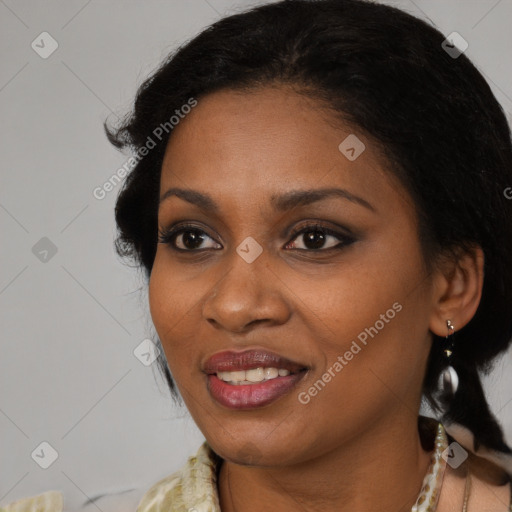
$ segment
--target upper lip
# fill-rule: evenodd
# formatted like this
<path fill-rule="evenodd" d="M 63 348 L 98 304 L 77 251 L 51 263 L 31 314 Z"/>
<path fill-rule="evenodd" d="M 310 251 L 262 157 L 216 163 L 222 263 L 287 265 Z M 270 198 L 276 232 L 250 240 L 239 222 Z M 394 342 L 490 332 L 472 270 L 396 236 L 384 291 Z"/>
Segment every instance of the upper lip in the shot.
<path fill-rule="evenodd" d="M 258 349 L 251 349 L 240 352 L 232 351 L 225 351 L 216 353 L 207 360 L 203 366 L 203 371 L 208 374 L 213 374 L 224 371 L 230 371 L 247 370 L 262 367 L 270 367 L 286 369 L 292 373 L 296 373 L 307 368 L 306 365 L 288 359 L 270 351 Z"/>

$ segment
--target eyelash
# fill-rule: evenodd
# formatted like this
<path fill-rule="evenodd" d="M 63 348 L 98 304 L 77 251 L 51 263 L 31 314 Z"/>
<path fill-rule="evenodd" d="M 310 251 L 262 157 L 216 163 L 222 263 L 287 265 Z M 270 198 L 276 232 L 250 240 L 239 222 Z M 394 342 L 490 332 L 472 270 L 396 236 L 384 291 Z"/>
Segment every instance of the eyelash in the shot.
<path fill-rule="evenodd" d="M 339 250 L 355 242 L 355 238 L 351 236 L 339 233 L 321 224 L 315 223 L 308 224 L 291 233 L 290 241 L 286 245 L 297 238 L 299 235 L 315 231 L 319 231 L 326 235 L 333 236 L 341 241 L 336 246 L 325 249 L 293 249 L 298 251 L 315 252 L 328 252 L 334 250 Z M 175 247 L 174 243 L 176 237 L 185 232 L 190 231 L 197 233 L 203 234 L 213 239 L 203 230 L 192 224 L 185 223 L 170 228 L 160 230 L 158 234 L 158 243 L 167 244 L 172 250 L 183 253 L 195 253 L 207 250 L 212 248 L 200 249 L 183 249 Z"/>

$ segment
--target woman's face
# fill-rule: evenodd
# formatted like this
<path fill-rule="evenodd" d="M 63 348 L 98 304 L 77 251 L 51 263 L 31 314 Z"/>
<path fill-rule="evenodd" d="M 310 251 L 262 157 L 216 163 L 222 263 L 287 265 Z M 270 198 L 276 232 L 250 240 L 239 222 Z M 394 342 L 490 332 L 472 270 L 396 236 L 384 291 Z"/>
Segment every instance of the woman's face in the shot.
<path fill-rule="evenodd" d="M 160 231 L 190 223 L 183 231 L 159 243 L 150 280 L 150 310 L 173 377 L 191 415 L 214 450 L 224 458 L 240 464 L 287 465 L 332 452 L 366 429 L 405 417 L 416 425 L 422 382 L 431 341 L 428 330 L 432 307 L 432 281 L 423 264 L 414 206 L 409 195 L 388 171 L 375 146 L 363 133 L 335 122 L 334 114 L 320 108 L 319 104 L 284 87 L 270 87 L 251 92 L 220 91 L 200 99 L 190 113 L 173 129 L 162 167 L 158 222 Z M 218 352 L 250 350 L 270 352 L 299 365 L 262 383 L 234 384 L 232 380 L 275 376 L 275 370 L 240 373 L 240 366 L 285 368 L 286 362 L 273 360 L 264 354 L 239 359 L 223 354 L 220 367 L 206 364 Z M 186 200 L 181 192 L 171 193 L 171 188 L 193 191 Z M 230 368 L 238 373 L 223 373 Z"/>

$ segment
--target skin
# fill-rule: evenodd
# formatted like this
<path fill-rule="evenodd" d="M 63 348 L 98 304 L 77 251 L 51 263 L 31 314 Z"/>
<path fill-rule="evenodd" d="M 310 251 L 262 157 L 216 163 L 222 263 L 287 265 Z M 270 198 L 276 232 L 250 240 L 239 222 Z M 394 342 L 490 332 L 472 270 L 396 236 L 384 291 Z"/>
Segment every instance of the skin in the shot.
<path fill-rule="evenodd" d="M 172 374 L 187 407 L 209 444 L 224 460 L 220 469 L 218 487 L 222 512 L 274 509 L 286 512 L 294 510 L 409 511 L 416 499 L 431 458 L 421 447 L 417 427 L 422 381 L 434 333 L 445 337 L 447 318 L 460 330 L 474 315 L 481 295 L 484 256 L 478 248 L 455 263 L 443 260 L 429 273 L 422 254 L 414 205 L 406 191 L 386 168 L 386 163 L 375 144 L 361 131 L 340 123 L 333 113 L 283 85 L 242 92 L 226 90 L 207 95 L 172 132 L 162 166 L 161 197 L 172 186 L 206 193 L 220 206 L 217 215 L 174 195 L 161 201 L 158 216 L 160 230 L 187 220 L 205 233 L 203 243 L 185 246 L 182 234 L 174 242 L 189 253 L 174 252 L 170 243 L 159 243 L 149 285 L 150 311 Z M 253 348 L 268 349 L 310 367 L 297 389 L 265 407 L 242 411 L 225 408 L 210 397 L 202 364 L 216 352 Z M 307 405 L 299 402 L 297 394 L 310 388 L 350 347 L 353 340 L 397 302 L 403 307 Z M 342 188 L 370 203 L 371 209 L 345 198 L 333 197 L 280 212 L 273 209 L 270 197 L 298 189 Z M 348 228 L 356 240 L 337 251 L 340 239 L 328 234 L 316 252 L 303 235 L 290 235 L 313 219 L 345 236 Z M 364 142 L 367 149 L 354 161 L 349 161 L 337 147 L 352 132 Z M 235 250 L 250 235 L 264 250 L 250 265 Z M 462 492 L 464 481 L 454 478 L 453 488 Z M 439 512 L 451 510 L 448 501 Z"/>

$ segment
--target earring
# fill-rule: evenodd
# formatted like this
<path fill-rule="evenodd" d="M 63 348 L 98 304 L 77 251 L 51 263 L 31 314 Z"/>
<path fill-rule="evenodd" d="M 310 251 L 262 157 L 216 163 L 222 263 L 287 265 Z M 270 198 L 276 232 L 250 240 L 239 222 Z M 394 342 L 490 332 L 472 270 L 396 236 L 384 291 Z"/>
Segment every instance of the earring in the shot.
<path fill-rule="evenodd" d="M 445 339 L 445 350 L 444 348 L 445 359 L 449 366 L 443 371 L 440 377 L 440 386 L 444 391 L 449 393 L 452 397 L 456 392 L 458 387 L 459 381 L 457 373 L 451 364 L 451 360 L 454 349 L 454 327 L 450 320 L 447 320 L 447 326 L 448 332 Z"/>

